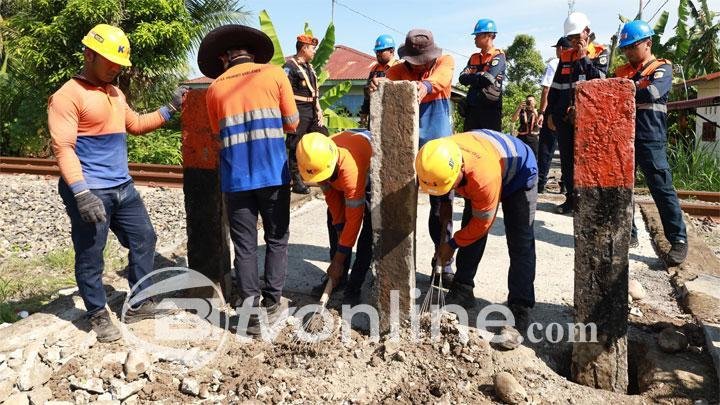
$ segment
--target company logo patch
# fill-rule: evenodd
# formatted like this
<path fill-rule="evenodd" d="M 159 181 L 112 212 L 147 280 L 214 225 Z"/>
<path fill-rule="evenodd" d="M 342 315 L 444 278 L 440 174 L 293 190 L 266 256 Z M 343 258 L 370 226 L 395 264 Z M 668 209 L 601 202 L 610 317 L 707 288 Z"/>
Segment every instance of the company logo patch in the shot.
<path fill-rule="evenodd" d="M 494 66 L 498 65 L 499 61 L 498 59 L 493 59 L 491 63 L 492 66 Z"/>
<path fill-rule="evenodd" d="M 662 71 L 656 71 L 653 76 L 655 80 L 663 77 L 664 76 L 664 72 Z"/>
<path fill-rule="evenodd" d="M 607 64 L 608 60 L 607 56 L 601 56 L 599 59 L 599 63 L 604 65 Z"/>

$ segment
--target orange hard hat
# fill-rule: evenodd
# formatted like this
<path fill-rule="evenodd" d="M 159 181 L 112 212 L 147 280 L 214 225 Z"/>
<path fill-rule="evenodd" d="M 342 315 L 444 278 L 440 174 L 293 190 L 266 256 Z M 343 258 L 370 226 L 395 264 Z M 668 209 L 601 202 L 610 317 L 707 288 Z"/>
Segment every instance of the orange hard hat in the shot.
<path fill-rule="evenodd" d="M 302 34 L 297 36 L 297 41 L 302 43 L 311 45 L 316 46 L 318 45 L 319 40 L 311 35 L 307 34 Z"/>

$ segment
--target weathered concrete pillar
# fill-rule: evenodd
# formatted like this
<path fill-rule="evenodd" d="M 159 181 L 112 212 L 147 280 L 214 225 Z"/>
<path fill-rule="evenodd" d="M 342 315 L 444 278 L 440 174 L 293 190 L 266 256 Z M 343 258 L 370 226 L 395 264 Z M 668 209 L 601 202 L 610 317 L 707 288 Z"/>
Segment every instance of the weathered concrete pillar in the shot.
<path fill-rule="evenodd" d="M 394 322 L 408 318 L 410 311 L 414 304 L 413 294 L 415 287 L 415 229 L 417 210 L 417 192 L 414 159 L 418 148 L 419 132 L 418 122 L 419 112 L 415 85 L 407 81 L 382 83 L 378 91 L 371 96 L 370 119 L 374 154 L 371 162 L 372 200 L 372 219 L 374 236 L 373 267 L 377 274 L 376 289 L 377 307 L 379 311 L 381 332 L 392 332 L 397 326 Z M 391 300 L 392 292 L 398 295 L 399 299 Z M 391 304 L 397 305 L 399 300 L 399 308 L 392 308 Z M 390 311 L 399 311 L 394 314 Z"/>
<path fill-rule="evenodd" d="M 187 246 L 189 267 L 203 274 L 218 284 L 226 298 L 230 296 L 231 288 L 229 247 L 227 241 L 227 223 L 220 185 L 218 169 L 220 142 L 212 136 L 208 118 L 205 98 L 206 90 L 189 90 L 183 105 L 182 121 L 182 147 L 184 174 L 184 191 L 188 241 Z"/>
<path fill-rule="evenodd" d="M 577 324 L 596 324 L 597 342 L 590 342 L 590 333 L 586 333 L 585 342 L 580 341 L 584 332 L 591 332 L 591 328 L 576 329 L 571 368 L 572 376 L 576 382 L 589 386 L 619 392 L 626 392 L 628 384 L 627 358 L 628 274 L 628 253 L 632 215 L 632 197 L 634 181 L 634 144 L 635 118 L 634 87 L 631 81 L 624 79 L 606 79 L 579 83 L 576 90 L 575 167 L 574 179 L 576 192 L 574 220 L 575 248 L 575 281 L 574 290 L 575 320 Z"/>

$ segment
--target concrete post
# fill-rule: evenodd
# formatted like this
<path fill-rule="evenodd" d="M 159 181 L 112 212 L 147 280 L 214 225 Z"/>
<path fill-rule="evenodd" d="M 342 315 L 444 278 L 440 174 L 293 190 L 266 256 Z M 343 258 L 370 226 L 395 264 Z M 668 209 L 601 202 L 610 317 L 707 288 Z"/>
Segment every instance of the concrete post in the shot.
<path fill-rule="evenodd" d="M 181 122 L 182 128 L 182 145 L 184 181 L 183 187 L 184 191 L 188 241 L 187 246 L 189 267 L 203 274 L 219 285 L 225 297 L 229 298 L 232 291 L 230 273 L 230 256 L 227 238 L 228 233 L 226 217 L 219 180 L 218 161 L 220 142 L 212 136 L 208 118 L 205 98 L 206 90 L 189 90 L 184 103 Z"/>
<path fill-rule="evenodd" d="M 594 323 L 597 327 L 597 342 L 580 342 L 581 332 L 588 332 L 591 328 L 576 329 L 571 368 L 573 381 L 592 387 L 626 393 L 628 384 L 627 360 L 628 268 L 628 253 L 632 215 L 632 199 L 634 180 L 635 91 L 632 82 L 626 79 L 605 79 L 579 83 L 576 89 L 575 158 L 575 205 L 574 220 L 575 248 L 575 288 L 574 292 L 575 320 L 577 325 Z M 591 339 L 586 333 L 586 341 Z"/>
<path fill-rule="evenodd" d="M 373 267 L 377 276 L 375 287 L 380 320 L 380 331 L 384 333 L 396 331 L 398 326 L 397 322 L 408 319 L 415 302 L 413 295 L 415 287 L 415 229 L 417 210 L 417 192 L 414 160 L 418 147 L 419 137 L 417 91 L 413 83 L 406 81 L 396 82 L 383 82 L 371 98 L 370 119 L 374 153 L 371 164 L 372 206 L 372 218 L 374 237 Z M 391 308 L 391 294 L 395 290 L 399 295 L 399 308 Z"/>

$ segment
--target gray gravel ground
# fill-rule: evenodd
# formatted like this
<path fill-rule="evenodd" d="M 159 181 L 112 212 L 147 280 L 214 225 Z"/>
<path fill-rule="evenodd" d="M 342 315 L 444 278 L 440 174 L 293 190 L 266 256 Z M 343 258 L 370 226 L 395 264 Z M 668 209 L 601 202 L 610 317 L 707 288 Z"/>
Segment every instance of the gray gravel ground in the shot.
<path fill-rule="evenodd" d="M 57 191 L 57 179 L 33 175 L 1 175 L 0 180 L 0 260 L 12 256 L 27 258 L 46 254 L 52 251 L 71 247 L 70 232 L 70 223 L 61 199 Z M 179 188 L 154 188 L 138 186 L 158 236 L 157 251 L 171 250 L 186 238 L 186 228 L 183 191 Z"/>

